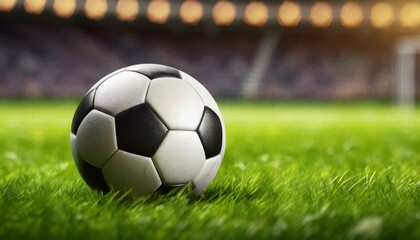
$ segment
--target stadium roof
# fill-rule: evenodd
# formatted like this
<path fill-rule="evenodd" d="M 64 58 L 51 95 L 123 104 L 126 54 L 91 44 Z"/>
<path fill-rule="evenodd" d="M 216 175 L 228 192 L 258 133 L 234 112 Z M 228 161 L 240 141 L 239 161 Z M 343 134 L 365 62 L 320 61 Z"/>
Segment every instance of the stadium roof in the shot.
<path fill-rule="evenodd" d="M 234 1 L 220 0 L 216 1 L 204 0 L 87 0 L 0 0 L 0 19 L 27 21 L 40 20 L 66 22 L 75 22 L 89 24 L 112 24 L 143 27 L 182 28 L 201 30 L 213 30 L 236 29 L 242 30 L 251 29 L 276 29 L 280 30 L 323 29 L 372 29 L 402 32 L 420 32 L 420 1 L 343 1 L 317 1 L 313 0 L 297 1 Z"/>

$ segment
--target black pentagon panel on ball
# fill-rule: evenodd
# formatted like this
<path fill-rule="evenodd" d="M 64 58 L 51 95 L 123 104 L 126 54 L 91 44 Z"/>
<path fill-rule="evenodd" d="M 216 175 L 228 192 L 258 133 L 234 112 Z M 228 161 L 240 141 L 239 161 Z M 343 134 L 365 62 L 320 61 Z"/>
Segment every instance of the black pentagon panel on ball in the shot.
<path fill-rule="evenodd" d="M 217 155 L 221 152 L 223 137 L 223 133 L 221 121 L 220 119 L 214 111 L 207 107 L 205 107 L 202 119 L 197 131 L 204 148 L 206 159 L 208 159 Z"/>
<path fill-rule="evenodd" d="M 166 194 L 171 193 L 169 192 L 175 193 L 182 189 L 182 187 L 185 185 L 179 185 L 171 186 L 163 184 L 155 191 L 158 193 L 162 194 Z"/>
<path fill-rule="evenodd" d="M 140 104 L 126 110 L 115 116 L 117 139 L 118 149 L 143 156 L 150 157 L 155 153 L 166 134 L 168 130 L 165 126 L 149 106 L 145 104 Z"/>
<path fill-rule="evenodd" d="M 94 166 L 81 159 L 78 163 L 77 167 L 81 176 L 88 185 L 90 187 L 95 190 L 100 191 L 106 194 L 110 191 L 109 187 L 106 182 L 101 169 Z"/>
<path fill-rule="evenodd" d="M 140 64 L 138 65 L 134 65 L 126 68 L 126 70 L 130 71 L 134 71 L 142 74 L 146 76 L 151 80 L 156 78 L 165 77 L 172 77 L 181 78 L 180 73 L 177 69 L 168 66 L 157 64 Z"/>
<path fill-rule="evenodd" d="M 72 121 L 71 132 L 74 134 L 76 134 L 80 124 L 85 117 L 90 111 L 94 109 L 94 98 L 96 90 L 92 90 L 84 97 L 77 108 Z"/>

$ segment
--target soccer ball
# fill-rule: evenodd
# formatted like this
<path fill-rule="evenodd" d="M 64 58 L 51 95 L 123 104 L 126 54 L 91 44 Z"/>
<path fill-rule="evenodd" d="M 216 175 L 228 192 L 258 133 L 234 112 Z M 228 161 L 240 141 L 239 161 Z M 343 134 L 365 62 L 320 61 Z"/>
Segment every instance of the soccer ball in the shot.
<path fill-rule="evenodd" d="M 222 115 L 215 101 L 208 91 L 197 81 L 187 74 L 171 67 L 155 64 L 139 64 L 120 69 L 106 76 L 95 84 L 84 97 L 77 109 L 72 122 L 70 140 L 73 157 L 80 175 L 91 188 L 106 193 L 113 189 L 135 197 L 152 193 L 162 188 L 181 186 L 191 182 L 193 191 L 197 195 L 201 194 L 214 178 L 220 166 L 225 152 L 226 136 Z"/>

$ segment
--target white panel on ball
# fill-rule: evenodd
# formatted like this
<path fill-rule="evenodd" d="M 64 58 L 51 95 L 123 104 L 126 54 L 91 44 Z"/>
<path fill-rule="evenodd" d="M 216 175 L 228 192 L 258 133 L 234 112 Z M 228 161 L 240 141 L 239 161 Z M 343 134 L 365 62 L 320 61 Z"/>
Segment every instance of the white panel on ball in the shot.
<path fill-rule="evenodd" d="M 130 191 L 129 196 L 136 197 L 155 192 L 160 187 L 162 183 L 153 163 L 151 159 L 149 158 L 133 154 L 120 150 L 118 150 L 106 163 L 102 169 L 106 181 L 108 185 L 116 190 L 124 191 L 122 192 Z"/>
<path fill-rule="evenodd" d="M 111 77 L 106 81 L 98 87 L 95 97 L 94 104 L 95 108 L 102 111 L 112 114 L 114 116 L 123 111 L 129 108 L 139 104 L 144 103 L 147 91 L 150 81 L 147 77 L 141 74 L 129 71 L 125 71 Z"/>
<path fill-rule="evenodd" d="M 94 84 L 89 90 L 88 92 L 89 92 L 94 89 L 95 89 L 105 81 L 112 76 L 118 74 L 120 72 L 124 71 L 125 69 L 126 68 L 123 68 L 119 69 L 107 75 Z"/>
<path fill-rule="evenodd" d="M 164 184 L 169 185 L 176 185 L 185 184 L 192 180 L 196 176 L 198 175 L 205 161 L 205 153 L 201 142 L 197 133 L 193 131 L 169 131 L 155 154 L 152 158 Z"/>
<path fill-rule="evenodd" d="M 184 72 L 180 71 L 182 79 L 184 80 L 199 94 L 203 101 L 206 106 L 210 108 L 220 117 L 221 117 L 221 113 L 215 100 L 204 86 L 192 77 Z"/>
<path fill-rule="evenodd" d="M 74 161 L 78 169 L 80 167 L 79 164 L 82 160 L 78 151 L 77 146 L 76 136 L 75 135 L 71 133 L 70 136 L 70 141 L 71 149 Z"/>
<path fill-rule="evenodd" d="M 214 157 L 206 160 L 200 172 L 197 176 L 193 178 L 192 183 L 193 189 L 193 193 L 197 195 L 201 194 L 204 190 L 212 181 L 216 175 L 221 164 L 222 159 L 220 155 L 218 155 Z"/>
<path fill-rule="evenodd" d="M 200 122 L 204 109 L 204 104 L 202 100 L 195 90 L 187 83 L 181 79 L 168 77 L 163 77 L 152 80 L 146 99 L 147 104 L 152 107 L 169 129 L 178 130 L 196 130 Z"/>
<path fill-rule="evenodd" d="M 226 133 L 224 121 L 222 117 L 220 115 L 221 120 L 222 130 L 222 145 L 220 155 L 221 155 L 221 159 L 225 158 L 224 157 L 226 146 Z"/>
<path fill-rule="evenodd" d="M 220 110 L 216 102 L 212 96 L 208 91 L 202 84 L 192 77 L 186 73 L 180 71 L 182 79 L 184 80 L 191 85 L 200 96 L 202 99 L 205 105 L 214 111 L 219 117 L 221 121 L 223 133 L 221 155 L 223 160 L 225 150 L 226 148 L 226 133 L 224 121 Z"/>
<path fill-rule="evenodd" d="M 77 146 L 80 154 L 83 159 L 87 162 L 96 167 L 101 168 L 104 164 L 111 156 L 117 149 L 116 133 L 115 126 L 115 121 L 113 117 L 101 112 L 96 110 L 92 110 L 83 120 L 80 125 L 76 135 L 77 141 Z"/>

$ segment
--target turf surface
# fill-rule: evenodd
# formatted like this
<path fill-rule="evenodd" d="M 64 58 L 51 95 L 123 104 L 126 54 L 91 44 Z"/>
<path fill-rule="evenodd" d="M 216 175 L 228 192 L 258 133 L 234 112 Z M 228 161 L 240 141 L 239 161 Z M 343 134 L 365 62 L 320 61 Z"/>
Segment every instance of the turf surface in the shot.
<path fill-rule="evenodd" d="M 274 238 L 297 239 L 321 238 L 332 239 L 352 238 L 395 239 L 420 239 L 420 108 L 413 112 L 401 111 L 385 104 L 366 103 L 360 104 L 293 104 L 228 102 L 221 104 L 227 128 L 227 152 L 221 168 L 214 181 L 200 198 L 191 197 L 189 187 L 179 191 L 132 200 L 115 193 L 104 196 L 89 189 L 79 176 L 72 160 L 69 144 L 70 124 L 77 102 L 0 101 L 0 239 L 229 239 L 267 239 Z"/>

